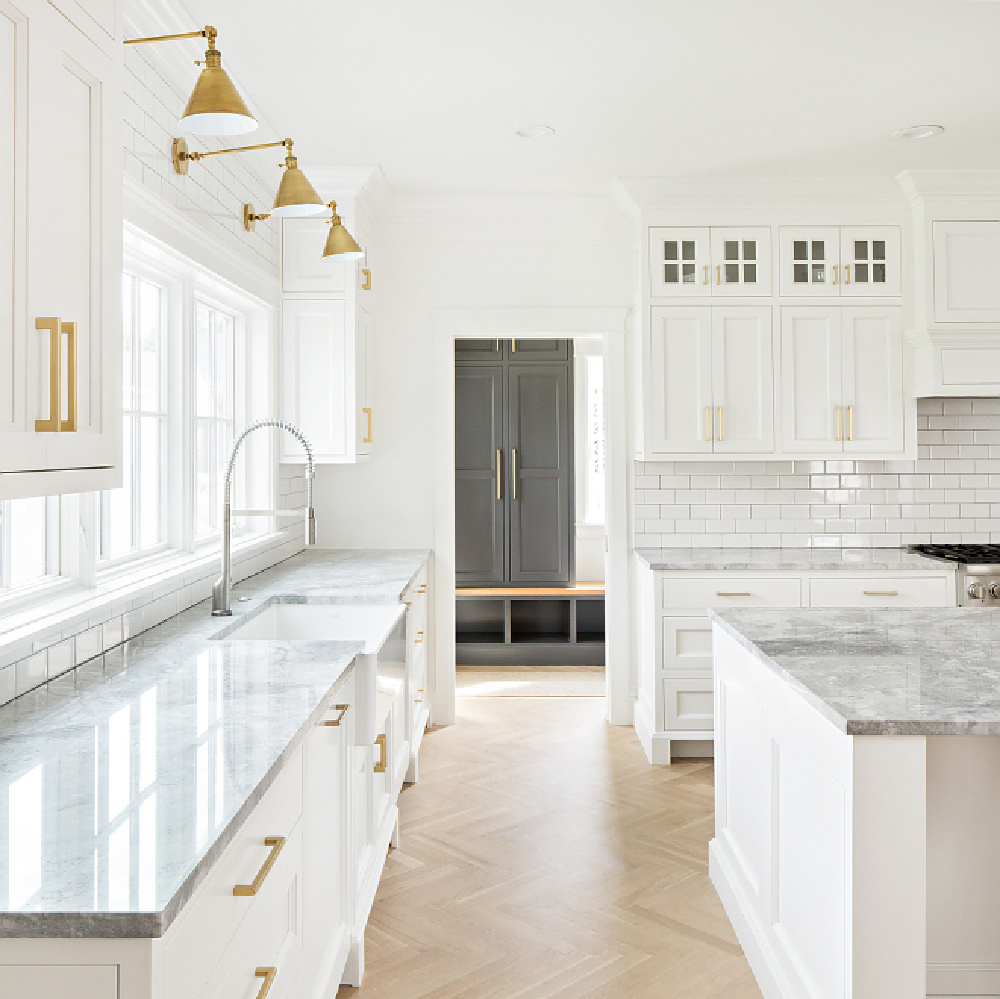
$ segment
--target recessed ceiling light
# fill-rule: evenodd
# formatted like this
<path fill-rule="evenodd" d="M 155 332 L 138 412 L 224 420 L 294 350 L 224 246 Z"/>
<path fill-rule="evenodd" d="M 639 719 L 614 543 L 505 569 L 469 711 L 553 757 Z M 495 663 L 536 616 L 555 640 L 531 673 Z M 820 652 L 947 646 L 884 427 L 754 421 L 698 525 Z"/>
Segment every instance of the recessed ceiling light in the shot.
<path fill-rule="evenodd" d="M 903 139 L 924 139 L 936 136 L 944 132 L 944 127 L 939 125 L 912 125 L 900 129 L 894 132 L 891 137 Z"/>
<path fill-rule="evenodd" d="M 555 129 L 549 126 L 540 124 L 527 124 L 516 127 L 514 131 L 516 135 L 523 138 L 533 139 L 542 138 L 554 134 Z"/>

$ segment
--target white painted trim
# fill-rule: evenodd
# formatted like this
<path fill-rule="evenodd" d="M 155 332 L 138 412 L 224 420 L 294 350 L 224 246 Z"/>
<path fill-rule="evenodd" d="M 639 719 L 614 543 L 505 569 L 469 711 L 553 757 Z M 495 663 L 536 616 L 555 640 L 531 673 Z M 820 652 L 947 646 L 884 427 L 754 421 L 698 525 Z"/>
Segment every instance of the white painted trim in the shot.
<path fill-rule="evenodd" d="M 432 310 L 434 391 L 434 427 L 435 591 L 434 697 L 431 720 L 436 724 L 453 724 L 455 717 L 455 682 L 454 343 L 455 339 L 500 336 L 528 339 L 600 335 L 603 339 L 605 366 L 607 529 L 609 548 L 606 565 L 606 680 L 608 720 L 613 724 L 633 725 L 630 652 L 629 525 L 626 362 L 625 346 L 628 312 L 625 308 L 570 308 L 465 308 Z"/>

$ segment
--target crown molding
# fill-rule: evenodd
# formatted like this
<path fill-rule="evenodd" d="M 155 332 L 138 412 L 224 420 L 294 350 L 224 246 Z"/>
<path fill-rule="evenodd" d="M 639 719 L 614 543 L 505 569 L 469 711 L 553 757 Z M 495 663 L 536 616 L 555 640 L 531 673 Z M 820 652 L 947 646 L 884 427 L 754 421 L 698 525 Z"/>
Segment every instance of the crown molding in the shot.
<path fill-rule="evenodd" d="M 911 203 L 927 199 L 962 200 L 987 200 L 1000 199 L 1000 170 L 984 169 L 963 170 L 910 170 L 898 174 L 896 180 L 902 190 Z"/>

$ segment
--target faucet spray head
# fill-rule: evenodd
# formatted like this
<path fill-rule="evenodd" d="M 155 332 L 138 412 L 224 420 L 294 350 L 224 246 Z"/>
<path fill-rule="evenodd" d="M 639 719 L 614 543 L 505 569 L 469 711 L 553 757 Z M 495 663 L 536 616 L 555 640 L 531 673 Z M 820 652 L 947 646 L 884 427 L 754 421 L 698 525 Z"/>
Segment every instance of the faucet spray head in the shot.
<path fill-rule="evenodd" d="M 314 510 L 312 506 L 306 508 L 305 533 L 305 542 L 306 546 L 315 546 L 316 542 L 316 526 Z"/>

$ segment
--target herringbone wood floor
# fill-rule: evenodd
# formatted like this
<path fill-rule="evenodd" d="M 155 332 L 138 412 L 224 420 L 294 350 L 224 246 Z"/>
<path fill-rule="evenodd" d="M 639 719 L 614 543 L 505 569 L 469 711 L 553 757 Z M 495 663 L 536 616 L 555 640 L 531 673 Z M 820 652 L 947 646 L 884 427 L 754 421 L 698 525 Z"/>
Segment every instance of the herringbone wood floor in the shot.
<path fill-rule="evenodd" d="M 401 794 L 401 848 L 390 853 L 366 933 L 366 976 L 360 990 L 341 988 L 338 999 L 647 999 L 760 999 L 760 993 L 707 876 L 707 845 L 713 827 L 712 762 L 699 760 L 662 769 L 648 765 L 632 729 L 605 725 L 601 698 L 483 698 L 460 699 L 457 725 L 427 733 L 421 749 L 420 782 Z"/>

